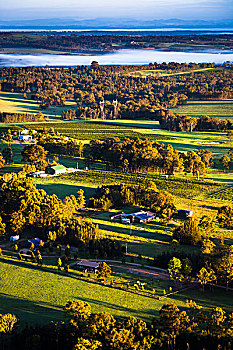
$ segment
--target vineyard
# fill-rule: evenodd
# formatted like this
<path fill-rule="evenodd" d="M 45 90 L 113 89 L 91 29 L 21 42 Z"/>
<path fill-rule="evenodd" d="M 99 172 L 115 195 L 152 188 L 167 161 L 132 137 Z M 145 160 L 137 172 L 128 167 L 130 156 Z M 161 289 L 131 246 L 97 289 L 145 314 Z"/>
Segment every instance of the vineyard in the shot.
<path fill-rule="evenodd" d="M 46 123 L 26 124 L 27 128 L 32 128 L 38 130 L 42 130 L 46 127 L 49 128 L 53 128 L 55 132 L 58 132 L 63 135 L 81 140 L 100 140 L 117 137 L 121 139 L 127 137 L 132 138 L 143 137 L 142 128 L 139 133 L 132 127 L 123 126 L 105 125 L 101 123 L 95 122 L 84 122 L 80 121 L 78 122 L 63 122 L 44 124 Z M 170 137 L 153 134 L 147 134 L 143 136 L 149 139 L 158 140 L 167 140 L 171 139 Z"/>
<path fill-rule="evenodd" d="M 232 201 L 233 199 L 233 186 L 229 186 L 231 187 L 226 188 L 208 195 L 208 199 L 209 198 L 221 200 L 228 201 Z"/>
<path fill-rule="evenodd" d="M 221 188 L 221 185 L 210 181 L 200 181 L 181 178 L 177 178 L 173 177 L 167 179 L 165 176 L 161 176 L 153 174 L 144 174 L 122 173 L 107 172 L 89 171 L 82 171 L 60 176 L 59 178 L 76 181 L 76 182 L 95 185 L 110 184 L 119 184 L 123 183 L 128 184 L 147 184 L 148 181 L 152 180 L 156 185 L 159 190 L 164 190 L 176 196 L 190 199 L 203 193 L 206 192 L 216 191 Z"/>
<path fill-rule="evenodd" d="M 199 117 L 202 115 L 207 115 L 211 117 L 215 117 L 232 120 L 233 118 L 233 102 L 232 100 L 210 101 L 206 100 L 208 101 L 189 101 L 185 104 L 177 107 L 173 109 L 173 112 L 176 113 L 183 115 L 183 114 L 188 115 L 192 117 Z"/>

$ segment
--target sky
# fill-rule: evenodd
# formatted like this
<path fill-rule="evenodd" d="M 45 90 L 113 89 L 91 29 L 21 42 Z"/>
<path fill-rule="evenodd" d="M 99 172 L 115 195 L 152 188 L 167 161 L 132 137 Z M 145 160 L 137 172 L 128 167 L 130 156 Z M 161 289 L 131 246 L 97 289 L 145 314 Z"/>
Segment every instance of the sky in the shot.
<path fill-rule="evenodd" d="M 178 18 L 191 20 L 195 19 L 206 20 L 212 20 L 233 19 L 233 0 L 64 0 L 6 0 L 0 1 L 0 20 L 13 20 L 48 18 L 59 18 L 90 19 L 100 17 L 123 18 L 132 18 L 144 20 Z"/>

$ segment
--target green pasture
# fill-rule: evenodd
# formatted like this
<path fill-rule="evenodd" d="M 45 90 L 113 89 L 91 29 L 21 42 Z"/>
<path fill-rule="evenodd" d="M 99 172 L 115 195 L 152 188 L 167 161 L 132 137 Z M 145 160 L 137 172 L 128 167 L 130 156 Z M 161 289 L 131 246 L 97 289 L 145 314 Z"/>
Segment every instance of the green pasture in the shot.
<path fill-rule="evenodd" d="M 99 227 L 104 233 L 108 237 L 112 239 L 121 241 L 123 245 L 128 244 L 128 253 L 138 256 L 140 254 L 146 258 L 152 258 L 163 253 L 172 252 L 173 250 L 170 244 L 172 237 L 172 233 L 177 224 L 173 223 L 169 224 L 166 226 L 157 220 L 155 220 L 149 223 L 133 223 L 130 228 L 130 224 L 122 224 L 118 219 L 110 220 L 110 216 L 114 215 L 114 212 L 106 213 L 99 213 L 93 216 L 92 217 L 92 221 L 99 225 Z M 198 248 L 187 246 L 183 246 L 182 251 L 190 253 L 198 254 L 199 250 Z M 123 208 L 120 212 L 122 211 L 131 213 L 140 210 L 140 208 Z"/>
<path fill-rule="evenodd" d="M 80 299 L 91 304 L 93 312 L 99 312 L 104 311 L 112 313 L 116 317 L 120 317 L 133 316 L 147 320 L 157 315 L 159 309 L 162 305 L 162 303 L 149 297 L 143 296 L 117 289 L 95 283 L 93 280 L 87 281 L 82 279 L 78 273 L 71 273 L 66 276 L 58 274 L 56 269 L 49 272 L 40 270 L 30 265 L 26 266 L 16 262 L 9 261 L 8 263 L 4 262 L 0 262 L 1 287 L 0 298 L 0 313 L 11 312 L 17 315 L 20 319 L 22 323 L 28 322 L 33 323 L 47 323 L 53 320 L 58 321 L 65 320 L 65 315 L 63 311 L 63 307 L 68 300 Z M 162 295 L 162 290 L 169 284 L 166 282 L 157 287 L 157 291 L 158 295 Z M 184 305 L 184 301 L 177 301 L 180 306 Z"/>
<path fill-rule="evenodd" d="M 224 290 L 218 290 L 202 292 L 198 290 L 190 290 L 181 292 L 169 298 L 158 300 L 145 296 L 119 289 L 112 288 L 108 285 L 101 285 L 92 280 L 89 281 L 81 279 L 78 274 L 72 272 L 66 275 L 57 274 L 57 270 L 44 271 L 29 265 L 27 266 L 17 262 L 11 261 L 5 262 L 1 261 L 0 266 L 1 287 L 0 296 L 0 313 L 14 313 L 20 320 L 21 327 L 27 323 L 32 324 L 45 324 L 51 321 L 65 321 L 65 315 L 63 308 L 67 301 L 78 299 L 90 303 L 93 312 L 110 312 L 115 318 L 132 316 L 143 319 L 147 321 L 151 321 L 153 317 L 158 316 L 158 312 L 163 304 L 175 302 L 180 307 L 185 308 L 185 302 L 188 298 L 194 300 L 206 309 L 212 308 L 214 306 L 220 306 L 229 312 L 232 311 L 232 292 L 227 292 Z M 158 284 L 154 280 L 153 285 L 156 295 L 162 295 L 163 288 L 167 290 L 171 282 L 162 281 Z M 135 279 L 135 276 L 128 274 L 127 276 L 129 280 Z"/>

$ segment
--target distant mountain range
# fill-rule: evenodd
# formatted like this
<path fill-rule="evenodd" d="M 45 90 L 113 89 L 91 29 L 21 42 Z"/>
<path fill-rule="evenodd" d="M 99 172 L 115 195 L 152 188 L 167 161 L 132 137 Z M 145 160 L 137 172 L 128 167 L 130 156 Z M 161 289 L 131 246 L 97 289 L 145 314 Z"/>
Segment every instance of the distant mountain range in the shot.
<path fill-rule="evenodd" d="M 169 19 L 165 20 L 147 20 L 129 19 L 125 18 L 121 19 L 115 18 L 107 18 L 85 19 L 59 18 L 52 18 L 50 19 L 17 20 L 5 21 L 0 20 L 0 28 L 3 29 L 51 29 L 161 29 L 165 28 L 167 29 L 171 28 L 190 29 L 224 29 L 222 28 L 233 29 L 233 20 L 218 20 L 214 21 L 196 20 Z"/>

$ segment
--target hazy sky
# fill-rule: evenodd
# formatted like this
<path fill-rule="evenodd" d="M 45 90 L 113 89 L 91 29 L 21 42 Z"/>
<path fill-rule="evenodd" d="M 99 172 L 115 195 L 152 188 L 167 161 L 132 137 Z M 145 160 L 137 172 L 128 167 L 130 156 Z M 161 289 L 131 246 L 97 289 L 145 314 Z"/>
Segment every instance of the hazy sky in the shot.
<path fill-rule="evenodd" d="M 193 19 L 229 19 L 233 18 L 233 0 L 112 0 L 33 0 L 0 0 L 0 20 L 19 19 L 53 18 L 58 17 L 62 18 L 69 17 L 80 19 L 103 17 L 119 17 L 130 18 L 151 19 L 170 18 Z"/>

